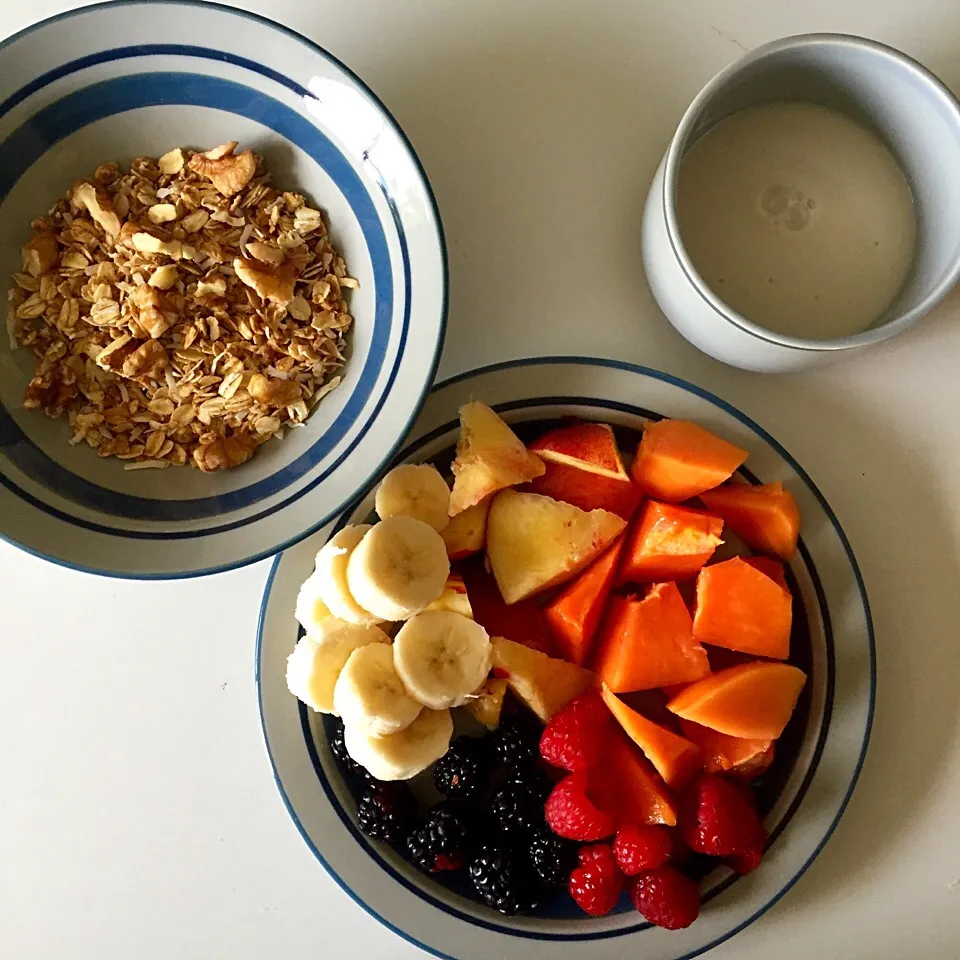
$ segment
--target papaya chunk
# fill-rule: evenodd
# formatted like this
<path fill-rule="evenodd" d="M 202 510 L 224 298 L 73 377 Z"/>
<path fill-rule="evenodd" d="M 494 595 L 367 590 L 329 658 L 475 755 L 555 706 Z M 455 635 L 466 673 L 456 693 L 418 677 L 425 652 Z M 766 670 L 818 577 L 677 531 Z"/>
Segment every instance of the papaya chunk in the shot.
<path fill-rule="evenodd" d="M 654 585 L 645 597 L 614 597 L 608 608 L 608 613 L 601 628 L 594 668 L 599 678 L 615 693 L 649 689 L 696 680 L 706 676 L 710 670 L 706 652 L 693 638 L 690 614 L 675 584 L 671 582 Z"/>
<path fill-rule="evenodd" d="M 693 625 L 693 636 L 697 642 L 776 659 L 788 659 L 792 621 L 792 601 L 790 593 L 769 576 L 741 558 L 736 557 L 704 568 L 697 579 L 697 602 Z"/>
<path fill-rule="evenodd" d="M 756 486 L 737 483 L 728 484 L 700 494 L 700 499 L 710 511 L 720 516 L 734 533 L 753 549 L 774 554 L 784 559 L 790 559 L 795 553 L 799 535 L 800 519 L 798 506 L 794 497 L 780 482 Z"/>
<path fill-rule="evenodd" d="M 621 574 L 621 581 L 639 583 L 681 580 L 695 577 L 721 543 L 722 522 L 721 518 L 696 510 L 650 500 L 646 504 L 631 534 Z"/>
<path fill-rule="evenodd" d="M 557 654 L 572 663 L 581 666 L 587 662 L 615 579 L 624 542 L 622 537 L 548 605 L 543 610 L 543 617 L 551 631 Z"/>
<path fill-rule="evenodd" d="M 642 751 L 669 787 L 682 787 L 703 767 L 702 750 L 693 742 L 650 720 L 627 705 L 603 684 L 601 691 L 604 701 L 624 731 Z"/>
<path fill-rule="evenodd" d="M 732 773 L 746 777 L 756 776 L 768 767 L 773 758 L 773 740 L 741 738 L 718 732 L 688 720 L 681 718 L 679 722 L 684 735 L 687 739 L 701 748 L 705 773 Z"/>
<path fill-rule="evenodd" d="M 774 740 L 780 736 L 791 716 L 806 679 L 805 672 L 789 664 L 756 661 L 723 670 L 690 685 L 667 704 L 668 709 L 679 717 L 731 736 L 749 739 Z"/>
<path fill-rule="evenodd" d="M 728 480 L 747 458 L 747 452 L 689 421 L 667 419 L 646 424 L 631 472 L 633 479 L 651 497 L 672 502 L 683 501 L 709 490 Z"/>
<path fill-rule="evenodd" d="M 761 572 L 765 574 L 785 590 L 789 592 L 790 588 L 785 575 L 784 565 L 778 560 L 762 555 L 755 555 L 742 558 L 745 562 Z"/>

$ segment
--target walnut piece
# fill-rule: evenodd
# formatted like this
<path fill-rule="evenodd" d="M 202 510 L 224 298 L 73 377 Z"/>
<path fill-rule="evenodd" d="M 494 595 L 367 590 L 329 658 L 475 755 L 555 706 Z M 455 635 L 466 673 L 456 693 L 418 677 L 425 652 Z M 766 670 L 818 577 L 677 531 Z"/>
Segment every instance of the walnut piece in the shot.
<path fill-rule="evenodd" d="M 121 229 L 121 222 L 108 196 L 104 190 L 87 181 L 82 181 L 73 188 L 71 200 L 77 210 L 85 208 L 93 219 L 102 227 L 108 236 L 117 236 Z"/>
<path fill-rule="evenodd" d="M 137 379 L 146 378 L 155 380 L 160 378 L 169 361 L 165 348 L 156 340 L 149 340 L 142 343 L 124 360 L 121 370 L 122 375 L 131 379 Z"/>
<path fill-rule="evenodd" d="M 300 400 L 302 396 L 301 386 L 295 381 L 264 376 L 263 374 L 255 374 L 250 380 L 247 388 L 250 395 L 256 400 L 264 405 L 283 407 L 289 406 Z"/>
<path fill-rule="evenodd" d="M 256 160 L 250 149 L 238 154 L 232 153 L 237 145 L 237 141 L 232 141 L 205 153 L 193 155 L 188 165 L 193 171 L 209 179 L 217 190 L 224 196 L 231 197 L 244 188 L 253 177 L 256 171 Z"/>
<path fill-rule="evenodd" d="M 164 312 L 165 305 L 161 295 L 151 279 L 151 283 L 138 287 L 132 299 L 138 310 L 137 317 L 137 323 L 151 339 L 159 339 L 169 328 L 171 324 Z M 176 267 L 160 267 L 154 276 L 164 270 L 172 270 L 176 273 Z"/>
<path fill-rule="evenodd" d="M 297 272 L 295 266 L 289 262 L 277 267 L 270 266 L 260 261 L 247 258 L 237 257 L 232 264 L 239 280 L 251 288 L 263 299 L 284 307 L 293 299 Z"/>
<path fill-rule="evenodd" d="M 234 438 L 219 438 L 208 444 L 200 445 L 193 450 L 193 458 L 195 463 L 202 471 L 207 472 L 232 468 L 241 464 L 250 458 L 256 448 L 256 442 L 250 438 L 242 437 Z"/>

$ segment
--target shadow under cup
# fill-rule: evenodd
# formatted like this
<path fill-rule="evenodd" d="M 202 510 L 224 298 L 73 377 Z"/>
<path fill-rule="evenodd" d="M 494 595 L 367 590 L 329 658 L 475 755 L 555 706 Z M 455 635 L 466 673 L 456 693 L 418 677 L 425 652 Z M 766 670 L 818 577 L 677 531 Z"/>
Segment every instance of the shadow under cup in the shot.
<path fill-rule="evenodd" d="M 663 212 L 667 234 L 686 279 L 718 314 L 745 332 L 795 350 L 835 352 L 878 342 L 912 325 L 937 304 L 960 278 L 960 104 L 939 80 L 918 63 L 895 50 L 867 40 L 839 35 L 813 35 L 788 38 L 757 49 L 716 76 L 700 93 L 683 117 L 664 161 L 663 174 Z M 747 108 L 782 101 L 800 101 L 832 108 L 863 124 L 887 144 L 901 166 L 912 193 L 917 222 L 917 237 L 913 264 L 901 291 L 872 327 L 856 335 L 829 340 L 804 339 L 775 334 L 737 314 L 702 281 L 685 250 L 677 218 L 676 199 L 679 168 L 691 147 L 720 121 Z M 720 359 L 757 369 L 771 368 L 767 363 L 747 364 L 717 353 L 695 336 L 688 338 Z M 686 336 L 688 332 L 662 301 L 668 316 Z M 656 294 L 660 285 L 651 280 Z"/>

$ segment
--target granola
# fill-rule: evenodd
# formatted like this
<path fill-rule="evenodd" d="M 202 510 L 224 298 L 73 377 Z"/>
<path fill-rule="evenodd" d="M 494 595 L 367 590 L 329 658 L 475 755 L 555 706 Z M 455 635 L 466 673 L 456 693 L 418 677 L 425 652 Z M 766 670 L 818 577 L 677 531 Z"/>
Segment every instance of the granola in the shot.
<path fill-rule="evenodd" d="M 358 284 L 330 243 L 323 218 L 300 194 L 274 189 L 260 157 L 232 142 L 202 153 L 179 147 L 158 158 L 136 157 L 125 172 L 115 163 L 102 163 L 90 178 L 78 182 L 45 216 L 32 221 L 33 237 L 22 247 L 22 270 L 14 274 L 7 319 L 12 348 L 26 346 L 35 356 L 35 369 L 22 406 L 69 419 L 73 444 L 85 442 L 101 457 L 118 456 L 129 470 L 191 464 L 206 472 L 237 466 L 250 458 L 260 444 L 304 423 L 319 401 L 339 384 L 351 314 L 343 295 Z"/>

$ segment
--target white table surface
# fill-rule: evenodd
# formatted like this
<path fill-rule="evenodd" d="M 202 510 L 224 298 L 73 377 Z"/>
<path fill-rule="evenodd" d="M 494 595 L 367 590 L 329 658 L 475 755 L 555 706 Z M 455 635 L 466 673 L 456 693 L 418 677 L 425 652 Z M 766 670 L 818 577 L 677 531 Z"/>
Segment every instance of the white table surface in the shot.
<path fill-rule="evenodd" d="M 708 77 L 749 48 L 782 35 L 820 29 L 859 33 L 895 45 L 923 61 L 960 92 L 960 6 L 950 0 L 553 0 L 343 0 L 279 0 L 247 4 L 312 37 L 350 65 L 378 92 L 410 136 L 435 187 L 447 233 L 451 265 L 451 320 L 441 376 L 478 364 L 537 353 L 582 353 L 633 360 L 688 378 L 725 397 L 769 429 L 808 469 L 844 523 L 864 572 L 876 622 L 880 677 L 873 739 L 859 786 L 828 848 L 780 904 L 711 959 L 952 960 L 960 955 L 960 688 L 960 296 L 954 296 L 919 329 L 854 361 L 813 374 L 768 377 L 729 369 L 701 355 L 674 333 L 653 304 L 639 263 L 639 220 L 646 187 L 684 107 Z M 253 639 L 267 563 L 215 578 L 160 584 L 127 583 L 74 574 L 0 544 L 0 956 L 7 960 L 172 960 L 425 956 L 378 925 L 335 886 L 302 842 L 276 794 L 261 741 L 253 685 Z M 0 1 L 0 33 L 72 6 L 54 0 Z"/>

